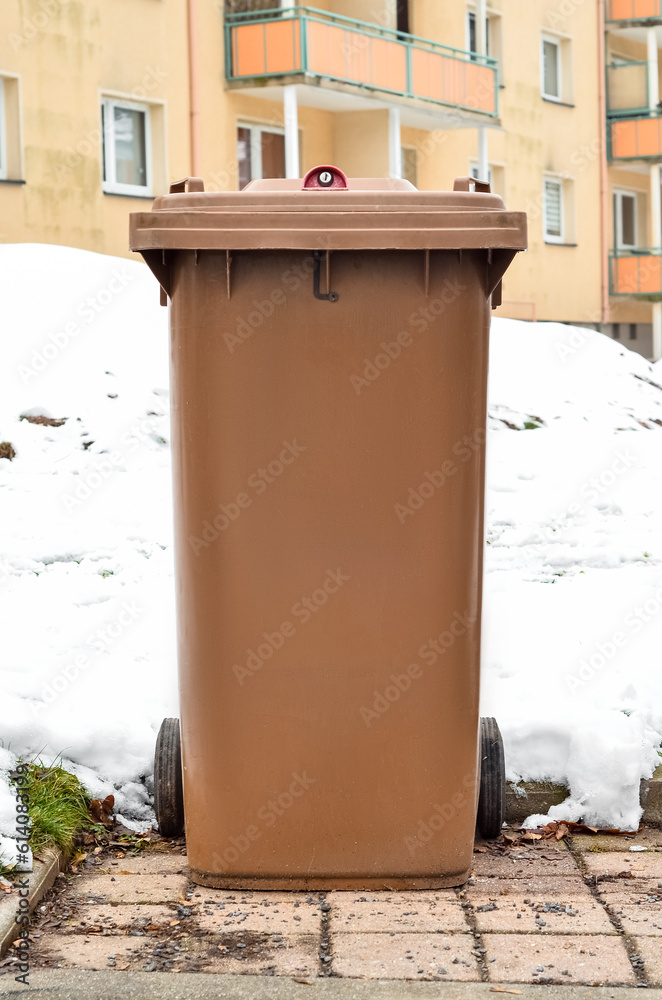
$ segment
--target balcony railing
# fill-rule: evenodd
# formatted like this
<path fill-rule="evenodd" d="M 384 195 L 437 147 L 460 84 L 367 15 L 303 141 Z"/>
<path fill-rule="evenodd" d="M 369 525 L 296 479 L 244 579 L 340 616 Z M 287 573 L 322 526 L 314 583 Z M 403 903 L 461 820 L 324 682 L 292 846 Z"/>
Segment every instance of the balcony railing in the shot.
<path fill-rule="evenodd" d="M 496 117 L 498 113 L 498 88 L 496 60 L 396 31 L 313 8 L 297 6 L 266 11 L 225 15 L 226 77 L 229 82 L 266 81 L 270 79 L 300 77 L 302 82 L 326 81 L 474 112 L 487 117 Z"/>
<path fill-rule="evenodd" d="M 610 160 L 654 160 L 662 158 L 662 116 L 652 114 L 638 117 L 610 119 L 608 123 L 608 154 Z"/>
<path fill-rule="evenodd" d="M 610 252 L 610 296 L 634 296 L 662 298 L 662 248 L 639 248 L 627 250 L 618 250 Z"/>
<path fill-rule="evenodd" d="M 633 62 L 611 64 L 606 67 L 607 77 L 607 110 L 610 117 L 647 113 L 648 107 L 648 65 L 646 61 L 631 61 Z"/>
<path fill-rule="evenodd" d="M 606 15 L 607 22 L 648 22 L 662 18 L 662 0 L 607 0 Z"/>

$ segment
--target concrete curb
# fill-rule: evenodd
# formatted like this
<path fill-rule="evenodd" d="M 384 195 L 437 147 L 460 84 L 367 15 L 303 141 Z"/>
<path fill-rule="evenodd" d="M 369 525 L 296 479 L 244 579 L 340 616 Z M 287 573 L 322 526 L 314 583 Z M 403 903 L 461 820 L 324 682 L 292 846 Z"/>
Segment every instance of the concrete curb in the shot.
<path fill-rule="evenodd" d="M 67 862 L 67 857 L 63 852 L 47 849 L 41 859 L 34 859 L 32 873 L 27 872 L 18 874 L 19 879 L 28 878 L 29 902 L 30 914 L 52 886 L 58 874 L 66 868 Z M 0 902 L 0 959 L 3 957 L 19 933 L 21 928 L 15 919 L 18 909 L 19 896 L 17 891 L 13 891 L 7 894 L 3 893 Z"/>
<path fill-rule="evenodd" d="M 32 971 L 28 988 L 11 982 L 4 990 L 0 978 L 0 996 L 22 1000 L 32 997 L 53 1000 L 150 1000 L 435 1000 L 496 1000 L 500 993 L 504 1000 L 513 1000 L 504 990 L 512 989 L 526 1000 L 586 1000 L 587 995 L 597 1000 L 632 1000 L 636 987 L 605 987 L 581 985 L 495 984 L 476 982 L 416 982 L 408 980 L 365 980 L 324 977 L 313 980 L 310 985 L 300 985 L 291 977 L 194 973 L 124 972 L 54 969 Z M 647 1000 L 662 1000 L 662 989 L 647 988 Z"/>
<path fill-rule="evenodd" d="M 569 793 L 567 787 L 553 783 L 535 782 L 523 782 L 515 784 L 509 782 L 507 786 L 506 801 L 506 821 L 513 824 L 521 823 L 528 816 L 534 814 L 546 814 L 551 806 L 562 803 Z M 640 802 L 644 810 L 641 822 L 656 826 L 662 826 L 662 764 L 659 764 L 651 778 L 642 780 L 640 788 Z"/>

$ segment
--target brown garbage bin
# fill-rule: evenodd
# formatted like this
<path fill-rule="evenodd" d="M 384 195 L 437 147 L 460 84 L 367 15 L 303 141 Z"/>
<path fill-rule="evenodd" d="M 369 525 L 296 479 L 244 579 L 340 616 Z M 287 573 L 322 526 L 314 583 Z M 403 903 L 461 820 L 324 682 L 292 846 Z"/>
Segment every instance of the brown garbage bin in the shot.
<path fill-rule="evenodd" d="M 172 416 L 183 792 L 179 721 L 166 719 L 159 735 L 155 765 L 155 806 L 162 833 L 178 834 L 185 818 L 189 864 L 199 884 L 236 888 L 431 888 L 460 884 L 469 871 L 477 812 L 482 833 L 496 835 L 503 819 L 503 752 L 496 722 L 478 717 L 487 376 L 490 311 L 500 293 L 501 277 L 526 240 L 525 214 L 509 212 L 488 188 L 460 177 L 453 192 L 419 192 L 404 180 L 349 180 L 334 167 L 318 167 L 302 180 L 262 180 L 237 193 L 205 192 L 200 178 L 188 178 L 131 219 L 131 248 L 142 254 L 171 303 Z"/>

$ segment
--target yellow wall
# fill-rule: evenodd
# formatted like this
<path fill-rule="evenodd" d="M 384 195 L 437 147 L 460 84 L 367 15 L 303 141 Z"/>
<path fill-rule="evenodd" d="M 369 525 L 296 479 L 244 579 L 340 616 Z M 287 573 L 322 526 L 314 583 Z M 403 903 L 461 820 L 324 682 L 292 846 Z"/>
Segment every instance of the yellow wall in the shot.
<path fill-rule="evenodd" d="M 149 102 L 153 130 L 155 194 L 165 191 L 169 182 L 192 173 L 186 0 L 3 0 L 0 9 L 0 74 L 7 77 L 8 110 L 19 107 L 15 96 L 20 89 L 22 142 L 10 165 L 10 176 L 26 184 L 0 183 L 0 240 L 62 243 L 114 254 L 126 254 L 128 212 L 151 205 L 151 199 L 104 194 L 101 185 L 100 97 L 104 94 Z M 529 213 L 530 251 L 517 257 L 504 282 L 505 313 L 522 316 L 533 302 L 537 318 L 592 322 L 600 319 L 600 173 L 598 91 L 598 41 L 595 3 L 558 4 L 558 0 L 489 0 L 492 37 L 501 46 L 500 128 L 489 129 L 489 157 L 494 169 L 494 186 L 511 208 Z M 198 170 L 211 190 L 237 190 L 236 127 L 241 121 L 283 127 L 283 102 L 225 88 L 222 2 L 197 2 L 197 74 L 200 86 Z M 339 111 L 299 106 L 303 173 L 318 163 L 335 162 L 349 174 L 383 176 L 388 173 L 388 98 L 379 109 Z M 477 129 L 442 129 L 440 120 L 430 119 L 429 129 L 403 127 L 402 144 L 417 149 L 418 187 L 429 190 L 451 187 L 455 176 L 467 174 L 477 155 Z M 411 0 L 411 28 L 414 33 L 459 48 L 465 48 L 467 6 L 461 1 Z M 567 107 L 542 99 L 540 92 L 540 39 L 545 30 L 565 40 L 564 74 L 572 83 Z M 543 178 L 546 172 L 564 177 L 569 209 L 567 247 L 544 243 L 542 209 Z M 640 231 L 650 242 L 648 166 L 609 167 L 609 191 L 616 186 L 639 193 Z M 386 26 L 395 26 L 395 0 L 319 0 L 321 8 Z M 617 321 L 649 321 L 650 305 L 621 299 L 611 303 Z M 645 44 L 612 32 L 606 49 L 633 59 L 645 58 Z M 7 120 L 8 131 L 18 130 L 18 121 Z"/>

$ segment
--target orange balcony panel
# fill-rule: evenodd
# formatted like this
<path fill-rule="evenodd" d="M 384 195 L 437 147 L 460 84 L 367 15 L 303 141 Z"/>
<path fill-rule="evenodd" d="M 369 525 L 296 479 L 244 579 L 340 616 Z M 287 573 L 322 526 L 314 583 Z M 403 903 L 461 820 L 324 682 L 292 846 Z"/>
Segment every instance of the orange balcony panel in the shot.
<path fill-rule="evenodd" d="M 347 55 L 351 56 L 353 48 L 364 41 L 363 36 L 356 35 L 356 41 L 352 41 L 352 32 L 345 32 L 341 29 L 317 22 L 308 22 L 306 26 L 306 40 L 309 71 L 320 75 L 344 79 L 346 75 L 346 59 L 345 44 L 347 48 Z M 344 38 L 345 33 L 349 36 L 346 42 Z"/>
<path fill-rule="evenodd" d="M 486 111 L 493 111 L 496 105 L 495 85 L 496 81 L 495 74 L 486 66 L 469 62 L 466 66 L 467 75 L 466 82 L 467 88 L 464 103 L 471 107 Z"/>
<path fill-rule="evenodd" d="M 612 260 L 613 271 L 612 272 L 612 287 L 615 294 L 635 294 L 638 290 L 638 266 L 639 262 L 638 258 L 628 257 L 619 257 Z"/>
<path fill-rule="evenodd" d="M 621 295 L 660 295 L 662 291 L 662 256 L 658 253 L 651 253 L 629 256 L 616 256 L 611 259 L 612 294 Z"/>
<path fill-rule="evenodd" d="M 241 76 L 263 75 L 273 73 L 288 73 L 301 69 L 299 36 L 300 28 L 298 19 L 274 20 L 268 23 L 240 25 L 232 28 L 233 60 L 236 75 Z"/>
<path fill-rule="evenodd" d="M 655 157 L 662 156 L 662 118 L 655 117 L 649 118 L 641 118 L 611 122 L 611 159 L 621 159 L 643 157 Z"/>
<path fill-rule="evenodd" d="M 613 159 L 620 158 L 631 158 L 637 156 L 637 136 L 636 121 L 625 121 L 611 124 L 611 150 Z"/>
<path fill-rule="evenodd" d="M 309 70 L 314 73 L 368 86 L 373 86 L 398 92 L 406 92 L 406 52 L 404 46 L 386 39 L 373 38 L 341 27 L 308 20 L 306 28 L 306 38 Z"/>
<path fill-rule="evenodd" d="M 405 46 L 388 40 L 374 39 L 372 49 L 373 71 L 375 85 L 394 91 L 403 93 L 407 91 L 407 80 L 406 51 Z"/>
<path fill-rule="evenodd" d="M 662 291 L 662 257 L 658 256 L 648 256 L 638 260 L 639 278 L 639 292 L 648 294 L 659 293 Z"/>
<path fill-rule="evenodd" d="M 642 156 L 656 156 L 662 151 L 660 125 L 661 120 L 657 118 L 642 118 L 635 122 L 637 129 L 637 155 Z"/>
<path fill-rule="evenodd" d="M 414 48 L 412 52 L 412 89 L 415 96 L 457 104 L 464 104 L 466 93 L 466 63 L 446 58 L 442 54 Z"/>
<path fill-rule="evenodd" d="M 286 73 L 296 71 L 301 68 L 300 57 L 300 44 L 299 40 L 300 26 L 298 19 L 290 18 L 265 24 L 265 43 L 267 63 L 266 73 Z"/>
<path fill-rule="evenodd" d="M 619 20 L 642 19 L 659 17 L 661 13 L 661 4 L 660 0 L 608 0 L 607 15 L 607 20 Z"/>
<path fill-rule="evenodd" d="M 264 40 L 264 24 L 246 24 L 232 28 L 233 64 L 236 75 L 242 76 L 263 75 L 266 71 L 266 54 Z"/>

